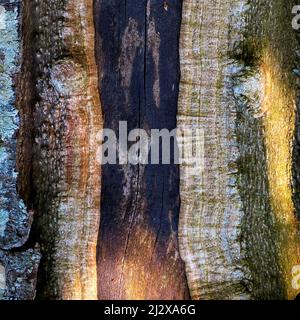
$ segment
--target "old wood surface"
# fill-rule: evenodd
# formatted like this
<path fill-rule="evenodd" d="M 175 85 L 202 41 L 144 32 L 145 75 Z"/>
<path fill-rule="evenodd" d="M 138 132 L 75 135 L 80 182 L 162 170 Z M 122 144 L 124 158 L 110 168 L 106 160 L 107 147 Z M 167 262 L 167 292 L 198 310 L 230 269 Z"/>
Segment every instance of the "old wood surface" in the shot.
<path fill-rule="evenodd" d="M 179 254 L 178 241 L 179 189 L 179 168 L 174 165 L 104 165 L 103 170 L 101 208 L 101 221 L 98 245 L 98 294 L 100 299 L 183 299 L 189 297 L 183 264 Z M 128 121 L 128 130 L 138 128 L 147 129 L 176 128 L 177 103 L 179 80 L 179 59 L 178 48 L 181 14 L 181 1 L 172 1 L 169 6 L 163 1 L 118 1 L 100 1 L 95 1 L 96 45 L 97 59 L 100 76 L 99 85 L 104 115 L 104 127 L 118 131 L 119 121 Z"/>

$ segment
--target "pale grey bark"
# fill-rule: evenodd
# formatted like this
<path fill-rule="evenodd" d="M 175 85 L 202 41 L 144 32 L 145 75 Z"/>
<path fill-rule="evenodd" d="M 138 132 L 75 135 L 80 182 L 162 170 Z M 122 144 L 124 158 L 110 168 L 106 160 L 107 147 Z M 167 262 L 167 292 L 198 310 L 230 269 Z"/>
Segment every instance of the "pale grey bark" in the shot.
<path fill-rule="evenodd" d="M 35 295 L 36 273 L 40 257 L 38 248 L 27 250 L 20 249 L 25 243 L 28 238 L 32 221 L 32 212 L 27 209 L 17 190 L 17 181 L 18 177 L 17 162 L 17 137 L 20 121 L 18 111 L 16 107 L 16 77 L 20 67 L 21 35 L 21 22 L 20 1 L 14 1 L 0 0 L 0 72 L 0 110 L 1 114 L 0 123 L 0 299 L 32 299 Z"/>
<path fill-rule="evenodd" d="M 16 186 L 17 182 L 16 159 L 16 155 L 17 141 L 16 136 L 19 124 L 18 110 L 16 109 L 15 100 L 14 79 L 19 68 L 20 48 L 20 18 L 19 7 L 20 3 L 16 2 L 12 5 L 7 1 L 1 1 L 3 10 L 1 14 L 2 28 L 0 35 L 0 104 L 1 111 L 0 128 L 0 179 L 1 183 L 0 188 L 0 202 L 1 206 L 0 213 L 0 248 L 7 249 L 20 246 L 26 241 L 30 227 L 31 221 L 31 215 L 28 213 L 24 203 L 20 198 L 17 192 Z"/>
<path fill-rule="evenodd" d="M 17 252 L 0 252 L 0 299 L 11 300 L 33 300 L 36 295 L 36 287 L 38 267 L 40 261 L 40 257 L 39 248 L 36 246 L 35 248 L 21 251 Z"/>

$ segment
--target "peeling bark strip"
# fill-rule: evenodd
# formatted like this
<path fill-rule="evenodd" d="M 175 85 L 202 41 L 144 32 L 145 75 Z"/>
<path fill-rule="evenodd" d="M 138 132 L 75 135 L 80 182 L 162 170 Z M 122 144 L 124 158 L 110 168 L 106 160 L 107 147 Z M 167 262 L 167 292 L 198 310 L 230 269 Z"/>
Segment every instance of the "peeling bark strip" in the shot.
<path fill-rule="evenodd" d="M 24 174 L 24 177 L 31 180 L 31 190 L 27 190 L 29 183 L 21 185 L 22 192 L 26 195 L 35 213 L 35 217 L 32 237 L 40 243 L 42 256 L 38 280 L 38 298 L 49 299 L 97 299 L 96 262 L 96 247 L 100 214 L 100 165 L 96 159 L 99 141 L 97 135 L 102 128 L 102 116 L 98 90 L 97 71 L 94 55 L 94 32 L 92 0 L 81 1 L 53 0 L 48 1 L 40 0 L 34 1 L 24 0 L 24 9 L 23 29 L 24 45 L 23 70 L 28 73 L 20 80 L 23 96 L 19 100 L 23 124 L 22 132 L 31 131 L 34 141 L 27 137 L 22 140 L 21 147 L 25 149 L 32 143 L 32 163 L 31 176 Z M 28 155 L 20 161 L 22 166 L 28 159 Z M 30 113 L 33 121 L 28 122 Z M 30 102 L 30 111 L 27 107 Z"/>
<path fill-rule="evenodd" d="M 263 0 L 255 1 L 230 0 L 224 1 L 186 0 L 183 6 L 183 16 L 180 47 L 182 76 L 180 92 L 178 122 L 181 127 L 192 124 L 205 130 L 205 165 L 198 172 L 186 166 L 181 166 L 181 178 L 180 249 L 186 267 L 191 296 L 195 299 L 257 299 L 294 298 L 298 292 L 292 288 L 292 267 L 298 264 L 300 260 L 298 227 L 292 196 L 292 145 L 295 126 L 296 79 L 292 75 L 297 43 L 290 26 L 293 1 L 275 0 L 271 2 Z"/>
<path fill-rule="evenodd" d="M 149 165 L 145 166 L 119 165 L 104 165 L 103 170 L 101 220 L 98 248 L 98 294 L 100 299 L 179 299 L 188 298 L 188 293 L 183 265 L 178 252 L 178 236 L 177 232 L 179 203 L 179 174 L 177 166 Z M 114 1 L 96 0 L 95 5 L 96 39 L 97 61 L 101 76 L 100 83 L 100 91 L 105 117 L 105 128 L 110 128 L 118 132 L 119 121 L 128 121 L 128 131 L 137 128 L 149 130 L 153 128 L 166 128 L 171 130 L 176 127 L 176 119 L 179 77 L 179 66 L 178 47 L 181 13 L 181 1 L 171 1 L 167 10 L 164 1 Z"/>
<path fill-rule="evenodd" d="M 16 163 L 17 153 L 17 135 L 19 127 L 19 115 L 16 106 L 16 93 L 15 91 L 17 74 L 19 70 L 20 54 L 20 35 L 21 31 L 20 24 L 21 18 L 20 1 L 16 1 L 0 0 L 0 105 L 0 111 L 1 115 L 0 120 L 0 299 L 34 299 L 35 293 L 36 275 L 40 257 L 38 249 L 23 250 L 19 248 L 27 241 L 32 221 L 32 212 L 27 209 L 23 201 L 17 191 L 17 183 L 18 175 Z M 12 252 L 11 249 L 17 249 L 18 252 Z"/>
<path fill-rule="evenodd" d="M 230 76 L 230 60 L 227 58 L 230 8 L 238 1 L 224 1 L 188 0 L 183 3 L 183 17 L 181 35 L 181 69 L 182 73 L 178 117 L 178 126 L 183 128 L 188 125 L 197 126 L 205 131 L 204 156 L 205 164 L 203 169 L 196 170 L 186 166 L 181 166 L 181 192 L 180 235 L 180 247 L 182 256 L 185 262 L 191 295 L 194 299 L 207 299 L 222 298 L 235 299 L 250 298 L 242 282 L 247 277 L 244 268 L 244 261 L 239 240 L 243 213 L 242 204 L 237 185 L 237 165 L 238 149 L 235 131 L 236 112 L 233 99 L 227 89 L 226 78 Z"/>

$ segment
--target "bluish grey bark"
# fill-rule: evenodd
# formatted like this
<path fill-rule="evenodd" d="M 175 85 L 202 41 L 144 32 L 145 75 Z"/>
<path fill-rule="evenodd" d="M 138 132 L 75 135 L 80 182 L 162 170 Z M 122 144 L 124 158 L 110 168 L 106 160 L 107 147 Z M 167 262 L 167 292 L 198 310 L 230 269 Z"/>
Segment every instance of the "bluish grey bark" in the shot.
<path fill-rule="evenodd" d="M 37 269 L 39 258 L 39 254 L 33 249 L 23 251 L 18 249 L 24 245 L 28 238 L 32 221 L 32 212 L 28 211 L 23 201 L 18 194 L 17 187 L 18 174 L 16 166 L 17 158 L 17 140 L 19 124 L 19 120 L 18 111 L 16 107 L 16 94 L 15 89 L 16 77 L 19 70 L 21 41 L 20 38 L 20 30 L 21 12 L 20 14 L 21 1 L 14 1 L 0 0 L 0 110 L 1 114 L 0 123 L 0 298 L 19 299 L 30 299 L 34 297 L 35 293 L 35 281 L 33 275 Z M 10 250 L 14 249 L 14 253 Z"/>

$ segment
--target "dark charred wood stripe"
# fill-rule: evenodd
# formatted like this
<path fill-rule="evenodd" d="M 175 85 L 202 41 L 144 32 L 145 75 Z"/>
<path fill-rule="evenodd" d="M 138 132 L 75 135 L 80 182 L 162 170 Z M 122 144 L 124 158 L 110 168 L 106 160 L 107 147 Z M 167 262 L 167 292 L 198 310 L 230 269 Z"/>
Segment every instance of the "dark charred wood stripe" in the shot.
<path fill-rule="evenodd" d="M 182 260 L 179 255 L 178 242 L 179 186 L 179 171 L 177 165 L 104 165 L 102 179 L 101 222 L 97 254 L 98 276 L 98 294 L 100 299 L 181 299 L 189 297 Z M 176 0 L 168 5 L 168 1 L 109 1 L 95 0 L 96 50 L 100 79 L 99 86 L 105 121 L 104 127 L 118 131 L 119 121 L 128 121 L 128 131 L 137 128 L 149 129 L 176 128 L 176 122 L 179 76 L 179 61 L 178 48 L 182 1 Z"/>

